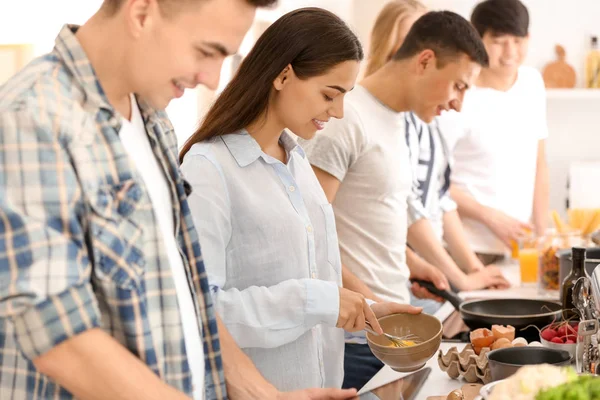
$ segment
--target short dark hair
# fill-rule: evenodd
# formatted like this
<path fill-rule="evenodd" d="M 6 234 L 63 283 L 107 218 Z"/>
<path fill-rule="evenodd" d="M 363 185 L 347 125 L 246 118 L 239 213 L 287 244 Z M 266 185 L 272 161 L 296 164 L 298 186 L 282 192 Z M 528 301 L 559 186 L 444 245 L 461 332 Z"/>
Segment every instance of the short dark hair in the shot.
<path fill-rule="evenodd" d="M 209 0 L 157 0 L 162 7 L 170 13 L 175 8 L 186 3 L 190 3 L 202 1 L 211 1 Z M 104 0 L 102 5 L 102 9 L 107 13 L 107 15 L 111 16 L 117 13 L 125 0 Z M 258 7 L 268 7 L 276 4 L 278 0 L 246 0 L 249 4 Z"/>
<path fill-rule="evenodd" d="M 473 61 L 484 67 L 488 67 L 489 61 L 488 56 L 481 38 L 477 32 L 467 20 L 454 12 L 446 11 L 431 11 L 419 18 L 410 29 L 402 45 L 392 59 L 398 61 L 412 57 L 427 49 L 433 50 L 438 60 L 437 67 L 442 67 L 449 61 L 456 58 L 461 54 L 465 54 Z"/>
<path fill-rule="evenodd" d="M 471 22 L 481 36 L 488 32 L 495 36 L 503 35 L 507 34 L 525 38 L 528 34 L 529 24 L 529 12 L 523 3 L 518 0 L 485 0 L 477 5 L 474 9 L 471 16 Z"/>

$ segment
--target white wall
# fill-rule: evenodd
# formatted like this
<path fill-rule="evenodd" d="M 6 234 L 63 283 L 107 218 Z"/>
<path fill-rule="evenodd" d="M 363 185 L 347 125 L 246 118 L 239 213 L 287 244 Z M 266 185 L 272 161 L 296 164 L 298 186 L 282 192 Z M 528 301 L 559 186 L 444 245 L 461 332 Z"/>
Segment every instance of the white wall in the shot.
<path fill-rule="evenodd" d="M 554 44 L 559 43 L 566 47 L 568 60 L 578 72 L 580 87 L 584 60 L 589 34 L 600 33 L 600 0 L 523 0 L 531 12 L 531 45 L 526 64 L 539 68 L 554 59 Z M 566 176 L 569 163 L 576 160 L 600 160 L 596 149 L 600 149 L 600 136 L 598 130 L 600 115 L 596 110 L 600 107 L 600 95 L 595 99 L 548 99 L 548 120 L 550 131 L 547 149 L 551 176 L 551 207 L 563 209 L 566 196 Z M 98 8 L 103 0 L 0 0 L 0 44 L 33 43 L 35 52 L 39 54 L 49 51 L 52 47 L 56 35 L 64 22 L 83 23 Z M 280 0 L 279 8 L 271 11 L 260 11 L 259 16 L 263 19 L 272 19 L 292 9 L 304 6 L 320 6 L 335 12 L 347 21 L 356 31 L 367 50 L 369 33 L 375 17 L 387 0 Z M 193 130 L 201 116 L 212 100 L 213 94 L 204 89 L 187 92 L 184 98 L 173 102 L 168 110 L 173 119 L 180 142 L 184 141 Z M 425 4 L 434 9 L 450 9 L 468 17 L 477 0 L 423 0 Z M 253 38 L 249 37 L 244 46 L 246 52 Z M 228 65 L 224 69 L 226 79 Z"/>
<path fill-rule="evenodd" d="M 0 0 L 0 44 L 34 44 L 35 54 L 42 54 L 51 50 L 54 44 L 54 39 L 64 23 L 81 24 L 97 10 L 103 0 Z"/>
<path fill-rule="evenodd" d="M 22 44 L 26 43 L 34 45 L 34 56 L 43 54 L 52 50 L 56 36 L 65 23 L 82 24 L 97 11 L 103 0 L 0 0 L 0 44 Z M 184 140 L 193 130 L 197 123 L 199 116 L 198 90 L 187 91 L 183 98 L 173 101 L 167 110 L 172 120 L 177 132 L 182 132 L 178 139 Z"/>
<path fill-rule="evenodd" d="M 523 0 L 530 13 L 530 50 L 525 63 L 540 70 L 549 62 L 555 59 L 554 48 L 555 44 L 561 44 L 567 49 L 567 61 L 576 69 L 578 77 L 578 86 L 583 86 L 583 68 L 590 35 L 595 34 L 600 35 L 600 0 Z M 547 142 L 547 156 L 549 165 L 551 185 L 550 207 L 564 212 L 566 196 L 567 174 L 571 162 L 577 161 L 600 160 L 600 95 L 587 98 L 558 98 L 550 97 L 547 102 L 548 108 L 548 121 L 550 136 Z M 353 23 L 366 48 L 368 45 L 368 35 L 376 16 L 387 0 L 355 0 Z M 446 9 L 454 11 L 468 18 L 478 0 L 421 0 L 432 9 Z M 600 208 L 600 197 L 596 204 Z"/>

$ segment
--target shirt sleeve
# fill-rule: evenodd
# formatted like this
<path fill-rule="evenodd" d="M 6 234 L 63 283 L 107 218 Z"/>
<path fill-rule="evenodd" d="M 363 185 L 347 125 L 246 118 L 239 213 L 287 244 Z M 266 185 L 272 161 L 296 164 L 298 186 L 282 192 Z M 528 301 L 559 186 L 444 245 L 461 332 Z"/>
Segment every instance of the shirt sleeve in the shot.
<path fill-rule="evenodd" d="M 440 207 L 441 209 L 444 213 L 452 211 L 457 210 L 457 205 L 455 201 L 452 198 L 449 191 L 448 191 L 441 196 L 440 203 Z"/>
<path fill-rule="evenodd" d="M 428 218 L 429 214 L 427 210 L 423 205 L 419 191 L 419 184 L 416 172 L 418 167 L 420 150 L 419 135 L 420 129 L 424 128 L 419 123 L 412 113 L 407 113 L 405 117 L 406 131 L 406 141 L 409 151 L 410 163 L 412 170 L 412 182 L 411 191 L 407 198 L 408 226 L 410 226 L 419 220 Z"/>
<path fill-rule="evenodd" d="M 332 175 L 340 181 L 343 181 L 348 171 L 359 158 L 364 151 L 366 144 L 364 132 L 361 121 L 352 107 L 346 103 L 346 116 L 341 119 L 332 119 L 326 124 L 324 129 L 316 134 L 314 138 L 310 140 L 299 139 L 299 142 L 307 155 L 310 164 Z"/>
<path fill-rule="evenodd" d="M 417 193 L 415 193 L 415 185 L 413 185 L 412 190 L 407 199 L 408 221 L 408 225 L 409 227 L 420 220 L 429 218 L 429 214 L 423 205 Z"/>
<path fill-rule="evenodd" d="M 335 283 L 316 279 L 289 279 L 269 287 L 261 286 L 253 286 L 243 289 L 227 287 L 227 249 L 232 233 L 231 206 L 223 172 L 212 152 L 207 151 L 202 154 L 187 155 L 181 167 L 182 171 L 193 190 L 188 200 L 199 236 L 211 291 L 220 316 L 237 343 L 242 348 L 256 347 L 265 348 L 274 348 L 294 341 L 317 324 L 336 326 L 339 312 L 339 289 Z"/>
<path fill-rule="evenodd" d="M 34 115 L 22 106 L 18 110 L 0 112 L 0 318 L 10 320 L 14 326 L 16 338 L 20 351 L 31 360 L 41 355 L 62 342 L 78 334 L 101 325 L 100 311 L 90 281 L 91 269 L 79 216 L 75 212 L 81 195 L 76 176 L 67 153 L 62 147 L 53 131 L 51 121 L 44 121 L 44 116 Z"/>

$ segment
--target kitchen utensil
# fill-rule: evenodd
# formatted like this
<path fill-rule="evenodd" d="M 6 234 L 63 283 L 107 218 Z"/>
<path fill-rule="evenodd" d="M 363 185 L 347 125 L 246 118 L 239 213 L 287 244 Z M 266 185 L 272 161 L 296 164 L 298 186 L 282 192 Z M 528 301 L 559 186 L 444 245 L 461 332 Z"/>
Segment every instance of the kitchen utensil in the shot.
<path fill-rule="evenodd" d="M 390 341 L 384 335 L 374 335 L 368 331 L 366 335 L 367 341 L 372 353 L 382 362 L 398 372 L 412 372 L 422 368 L 431 357 L 435 355 L 440 346 L 443 330 L 441 322 L 435 317 L 423 313 L 421 314 L 395 314 L 383 317 L 378 320 L 383 330 L 393 336 L 397 336 L 401 337 L 409 334 L 413 334 L 419 337 L 423 341 L 409 347 L 400 347 L 390 346 Z"/>
<path fill-rule="evenodd" d="M 518 336 L 524 337 L 530 341 L 538 340 L 538 331 L 533 328 L 521 330 L 531 325 L 541 328 L 561 319 L 561 303 L 553 301 L 528 299 L 495 299 L 463 301 L 456 293 L 437 289 L 432 283 L 418 280 L 414 281 L 424 287 L 433 294 L 438 296 L 450 302 L 461 315 L 462 319 L 470 329 L 489 328 L 493 325 L 510 325 L 514 327 Z"/>
<path fill-rule="evenodd" d="M 599 328 L 599 324 L 597 319 L 585 320 L 579 323 L 577 344 L 576 347 L 576 368 L 578 373 L 597 373 L 596 368 L 598 361 L 598 345 L 596 336 Z"/>
<path fill-rule="evenodd" d="M 571 365 L 571 357 L 567 351 L 551 349 L 543 347 L 514 347 L 512 348 L 505 348 L 491 351 L 488 355 L 488 361 L 493 381 L 505 379 L 514 374 L 520 368 L 525 365 L 530 365 L 549 364 L 559 366 Z"/>
<path fill-rule="evenodd" d="M 543 71 L 543 78 L 546 88 L 571 88 L 575 87 L 576 79 L 576 74 L 574 68 L 565 61 L 566 55 L 565 48 L 557 44 L 555 47 L 555 51 L 557 56 L 557 60 L 546 65 Z"/>
<path fill-rule="evenodd" d="M 383 332 L 382 336 L 384 336 L 398 347 L 410 347 L 411 345 L 407 341 L 413 342 L 415 345 L 422 342 L 419 337 L 413 334 L 409 334 L 401 336 L 396 336 Z M 378 335 L 372 328 L 371 324 L 367 321 L 365 321 L 367 328 L 365 328 L 366 331 L 374 335 Z"/>
<path fill-rule="evenodd" d="M 590 279 L 586 277 L 581 277 L 583 278 L 578 279 L 574 286 L 573 291 L 573 303 L 577 309 L 579 313 L 582 320 L 589 320 L 596 319 L 596 314 L 591 297 L 591 284 Z"/>

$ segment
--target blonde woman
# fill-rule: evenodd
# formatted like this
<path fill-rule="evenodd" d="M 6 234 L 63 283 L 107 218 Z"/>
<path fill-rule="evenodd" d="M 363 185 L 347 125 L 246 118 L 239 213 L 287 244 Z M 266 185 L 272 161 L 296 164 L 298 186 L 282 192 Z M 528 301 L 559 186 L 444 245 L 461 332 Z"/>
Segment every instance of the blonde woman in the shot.
<path fill-rule="evenodd" d="M 449 193 L 450 166 L 448 162 L 447 147 L 440 133 L 436 122 L 428 126 L 412 113 L 406 113 L 406 137 L 409 148 L 413 175 L 413 194 L 409 200 L 409 219 L 408 242 L 411 248 L 407 248 L 407 260 L 409 267 L 417 269 L 422 268 L 427 264 L 432 264 L 441 269 L 455 288 L 459 290 L 469 290 L 509 286 L 499 269 L 494 267 L 484 270 L 481 262 L 469 246 L 456 210 L 456 206 Z M 371 75 L 388 62 L 399 49 L 414 22 L 427 12 L 427 7 L 415 0 L 395 0 L 386 4 L 378 16 L 371 33 L 370 52 L 365 77 Z M 413 300 L 424 308 L 425 312 L 434 313 L 438 307 L 430 300 Z M 444 250 L 442 240 L 446 241 L 450 254 Z"/>
<path fill-rule="evenodd" d="M 378 15 L 371 33 L 370 42 L 370 53 L 368 57 L 365 73 L 365 77 L 370 75 L 379 69 L 390 60 L 400 47 L 413 23 L 420 17 L 427 12 L 427 8 L 417 0 L 395 0 L 386 4 Z"/>

